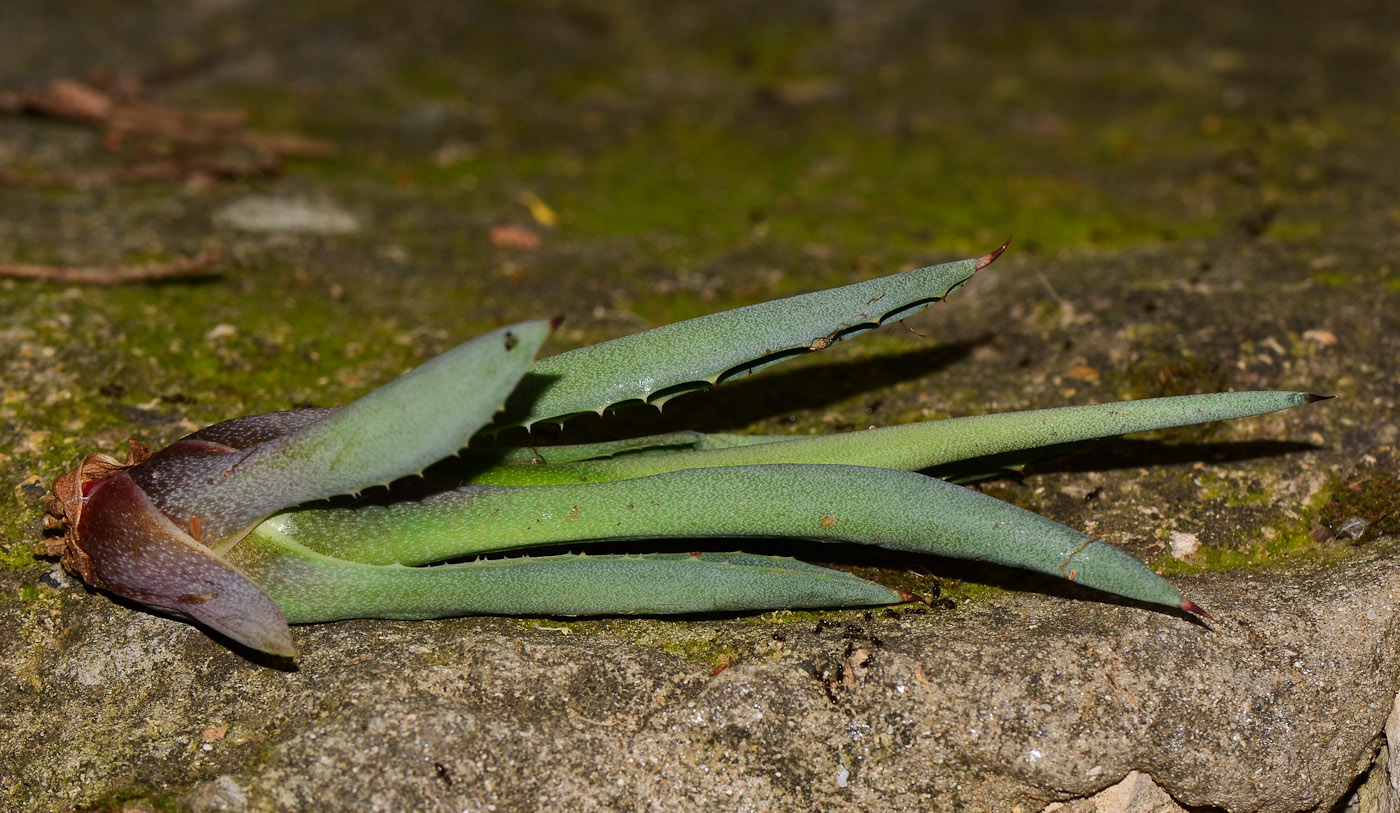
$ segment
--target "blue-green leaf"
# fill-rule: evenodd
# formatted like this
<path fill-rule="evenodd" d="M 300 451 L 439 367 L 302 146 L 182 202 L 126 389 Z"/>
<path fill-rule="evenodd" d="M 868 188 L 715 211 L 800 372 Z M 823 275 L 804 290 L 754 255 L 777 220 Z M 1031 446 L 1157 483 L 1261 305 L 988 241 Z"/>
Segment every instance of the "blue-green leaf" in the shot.
<path fill-rule="evenodd" d="M 398 500 L 382 505 L 286 512 L 270 518 L 262 527 L 326 556 L 372 564 L 421 564 L 487 552 L 566 542 L 663 538 L 789 537 L 845 542 L 1008 565 L 1075 580 L 1080 584 L 1137 600 L 1175 607 L 1182 606 L 1181 593 L 1128 554 L 1051 520 L 971 490 L 916 473 L 840 465 L 784 464 L 683 470 L 631 480 L 524 488 L 469 486 L 414 501 Z M 757 595 L 753 607 L 774 606 Z"/>
<path fill-rule="evenodd" d="M 812 351 L 909 316 L 946 297 L 999 255 L 1001 250 L 987 256 L 918 269 L 850 285 L 757 304 L 690 319 L 539 360 L 510 399 L 496 427 L 531 424 L 590 412 L 599 413 L 617 404 L 633 401 L 661 404 L 682 393 L 705 388 Z"/>
<path fill-rule="evenodd" d="M 1298 406 L 1317 399 L 1304 392 L 1257 391 L 1191 395 L 936 420 L 840 434 L 781 437 L 772 435 L 752 436 L 753 442 L 729 441 L 746 436 L 725 435 L 722 442 L 708 445 L 695 438 L 688 447 L 666 455 L 624 455 L 598 460 L 578 459 L 589 451 L 615 455 L 623 446 L 566 447 L 561 455 L 578 461 L 555 464 L 559 454 L 547 448 L 533 450 L 540 463 L 525 465 L 513 458 L 470 471 L 471 482 L 498 485 L 538 485 L 625 479 L 681 469 L 778 463 L 832 463 L 918 470 L 968 459 L 1156 429 L 1252 416 Z"/>
<path fill-rule="evenodd" d="M 199 528 L 196 538 L 218 553 L 238 540 L 253 525 L 281 508 L 386 484 L 456 453 L 497 411 L 531 363 L 551 328 L 548 321 L 535 321 L 500 329 L 466 342 L 340 409 L 321 411 L 309 421 L 293 412 L 272 416 L 292 428 L 281 435 L 269 430 L 266 418 L 230 422 L 171 445 L 129 472 L 160 510 L 180 527 Z M 251 440 L 243 449 L 228 444 Z"/>
<path fill-rule="evenodd" d="M 351 618 L 425 618 L 473 614 L 539 615 L 648 615 L 781 608 L 868 606 L 901 602 L 909 596 L 851 575 L 785 558 L 738 553 L 663 554 L 586 556 L 569 555 L 487 560 L 433 567 L 408 567 L 347 562 L 307 550 L 266 524 L 255 531 L 240 548 L 239 558 L 255 579 L 274 598 L 292 624 Z"/>

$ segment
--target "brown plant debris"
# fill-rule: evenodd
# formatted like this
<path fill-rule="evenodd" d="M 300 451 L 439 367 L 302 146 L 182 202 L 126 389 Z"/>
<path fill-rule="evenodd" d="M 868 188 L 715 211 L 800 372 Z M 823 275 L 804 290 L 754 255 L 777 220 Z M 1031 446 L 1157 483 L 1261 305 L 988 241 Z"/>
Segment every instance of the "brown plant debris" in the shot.
<path fill-rule="evenodd" d="M 0 264 L 0 277 L 31 279 L 71 284 L 108 285 L 156 281 L 202 275 L 222 259 L 222 253 L 215 251 L 206 251 L 172 260 L 135 265 L 123 265 L 103 267 L 84 267 L 26 264 Z"/>
<path fill-rule="evenodd" d="M 265 134 L 249 128 L 244 110 L 183 111 L 144 101 L 142 84 L 132 77 L 118 78 L 99 86 L 70 79 L 53 80 L 43 91 L 0 91 L 0 113 L 52 118 L 86 125 L 102 131 L 105 149 L 123 154 L 124 167 L 51 173 L 28 173 L 0 170 L 0 183 L 35 186 L 84 186 L 154 180 L 209 181 L 277 172 L 287 157 L 316 157 L 332 154 L 335 146 L 325 141 L 295 136 Z"/>

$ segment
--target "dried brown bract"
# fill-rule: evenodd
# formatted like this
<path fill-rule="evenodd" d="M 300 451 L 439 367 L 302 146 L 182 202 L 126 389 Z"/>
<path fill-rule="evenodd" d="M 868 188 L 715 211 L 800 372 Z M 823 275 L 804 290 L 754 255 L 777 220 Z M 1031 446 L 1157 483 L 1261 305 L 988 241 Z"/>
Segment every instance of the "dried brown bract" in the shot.
<path fill-rule="evenodd" d="M 96 585 L 95 574 L 90 557 L 83 551 L 78 534 L 88 485 L 105 479 L 118 472 L 136 465 L 146 459 L 150 454 L 146 445 L 130 439 L 127 458 L 124 462 L 103 453 L 89 454 L 75 469 L 60 476 L 55 480 L 51 493 L 45 497 L 44 504 L 46 511 L 45 524 L 48 529 L 63 529 L 63 537 L 47 539 L 44 544 L 46 555 L 61 555 L 63 567 L 81 576 L 89 585 Z"/>

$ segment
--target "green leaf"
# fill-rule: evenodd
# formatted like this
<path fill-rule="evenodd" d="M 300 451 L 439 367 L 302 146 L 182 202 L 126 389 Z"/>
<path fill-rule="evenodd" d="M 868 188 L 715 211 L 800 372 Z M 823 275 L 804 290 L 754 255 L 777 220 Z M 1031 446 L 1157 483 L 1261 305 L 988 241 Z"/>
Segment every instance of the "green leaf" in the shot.
<path fill-rule="evenodd" d="M 536 466 L 545 463 L 562 463 L 601 459 L 626 454 L 660 454 L 686 450 L 695 451 L 729 448 L 735 446 L 792 440 L 792 436 L 730 433 L 703 433 L 691 430 L 667 433 L 594 443 L 520 447 L 489 446 L 469 448 L 464 454 L 470 468 L 474 463 Z"/>
<path fill-rule="evenodd" d="M 324 555 L 371 564 L 422 564 L 487 552 L 566 542 L 663 538 L 787 537 L 852 543 L 1008 565 L 1075 580 L 1083 585 L 1141 601 L 1182 607 L 1181 593 L 1129 555 L 1053 521 L 969 489 L 915 473 L 841 465 L 786 464 L 683 470 L 634 480 L 524 488 L 470 486 L 412 501 L 397 499 L 387 504 L 287 512 L 270 518 L 262 528 Z M 774 606 L 762 596 L 753 596 L 753 608 Z"/>
<path fill-rule="evenodd" d="M 588 412 L 599 413 L 622 402 L 637 401 L 660 405 L 679 394 L 707 387 L 807 353 L 911 315 L 946 297 L 999 255 L 1001 250 L 985 257 L 943 264 L 845 286 L 757 304 L 695 318 L 539 360 L 512 396 L 495 427 L 526 426 Z"/>
<path fill-rule="evenodd" d="M 273 434 L 261 421 L 245 431 L 239 425 L 223 426 L 172 444 L 129 473 L 176 526 L 201 528 L 201 541 L 217 553 L 235 542 L 255 524 L 281 508 L 383 485 L 458 452 L 478 429 L 492 418 L 529 366 L 551 329 L 548 321 L 534 321 L 499 329 L 457 346 L 341 409 L 325 411 L 309 422 L 283 412 L 281 418 L 296 427 L 283 434 Z M 227 444 L 242 436 L 257 441 L 240 450 Z"/>
<path fill-rule="evenodd" d="M 539 485 L 626 479 L 680 469 L 777 463 L 835 463 L 912 470 L 918 470 L 969 459 L 1143 431 L 1252 416 L 1306 404 L 1317 398 L 1301 392 L 1256 391 L 1191 395 L 947 419 L 830 435 L 780 437 L 771 435 L 755 436 L 751 443 L 702 448 L 702 440 L 691 441 L 692 450 L 663 455 L 624 455 L 601 460 L 523 465 L 511 460 L 470 471 L 471 482 L 495 485 Z M 545 460 L 558 459 L 547 448 L 540 453 Z M 575 454 L 587 448 L 568 449 Z"/>
<path fill-rule="evenodd" d="M 426 618 L 473 614 L 541 615 L 648 615 L 781 608 L 869 606 L 907 601 L 908 596 L 848 574 L 784 558 L 738 553 L 663 554 L 586 556 L 568 555 L 493 560 L 420 568 L 347 562 L 309 551 L 268 525 L 261 526 L 238 548 L 235 558 L 279 604 L 292 624 L 351 618 Z"/>

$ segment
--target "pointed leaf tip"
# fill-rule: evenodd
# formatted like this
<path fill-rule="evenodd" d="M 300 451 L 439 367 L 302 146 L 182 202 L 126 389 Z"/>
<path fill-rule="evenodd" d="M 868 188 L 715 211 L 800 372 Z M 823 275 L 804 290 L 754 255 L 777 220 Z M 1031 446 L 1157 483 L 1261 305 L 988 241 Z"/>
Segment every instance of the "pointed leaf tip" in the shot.
<path fill-rule="evenodd" d="M 260 631 L 256 634 L 232 638 L 239 643 L 266 654 L 285 659 L 294 659 L 300 654 L 292 641 L 288 627 L 284 624 L 280 629 L 269 629 Z"/>
<path fill-rule="evenodd" d="M 904 602 L 930 603 L 925 597 L 914 593 L 902 590 L 897 590 L 901 598 Z"/>
<path fill-rule="evenodd" d="M 1180 604 L 1181 609 L 1206 619 L 1215 620 L 1213 616 L 1198 605 L 1186 598 L 1182 598 Z"/>
<path fill-rule="evenodd" d="M 975 265 L 974 270 L 979 271 L 996 261 L 1006 249 L 1012 240 L 1012 236 L 1008 236 L 1005 242 L 996 250 L 980 258 Z"/>
<path fill-rule="evenodd" d="M 1320 401 L 1332 399 L 1338 397 L 1335 395 L 1321 395 L 1309 393 L 1307 399 L 1309 403 L 1314 403 Z"/>
<path fill-rule="evenodd" d="M 565 316 L 561 314 L 551 317 L 549 327 L 551 331 L 557 330 L 565 320 Z"/>

